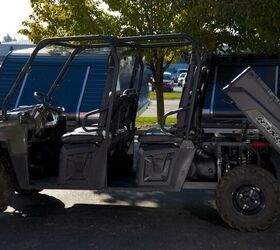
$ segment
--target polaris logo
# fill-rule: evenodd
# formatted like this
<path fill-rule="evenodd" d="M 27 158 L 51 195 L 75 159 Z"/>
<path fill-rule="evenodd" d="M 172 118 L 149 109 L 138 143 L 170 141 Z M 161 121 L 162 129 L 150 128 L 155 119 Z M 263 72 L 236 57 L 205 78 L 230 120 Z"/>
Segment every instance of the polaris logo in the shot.
<path fill-rule="evenodd" d="M 275 128 L 273 126 L 266 118 L 262 116 L 257 116 L 259 117 L 256 117 L 257 122 L 270 134 L 275 141 L 278 146 L 280 146 L 280 136 L 277 132 Z"/>

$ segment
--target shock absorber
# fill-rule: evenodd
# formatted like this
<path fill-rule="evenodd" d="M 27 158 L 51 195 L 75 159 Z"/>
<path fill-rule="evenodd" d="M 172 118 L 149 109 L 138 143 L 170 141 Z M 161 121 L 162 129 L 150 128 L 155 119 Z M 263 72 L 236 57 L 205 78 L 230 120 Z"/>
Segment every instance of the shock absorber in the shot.
<path fill-rule="evenodd" d="M 248 147 L 247 150 L 247 164 L 252 164 L 253 162 L 254 157 L 254 153 L 251 147 Z"/>
<path fill-rule="evenodd" d="M 244 147 L 240 147 L 239 149 L 240 155 L 240 164 L 242 167 L 246 167 L 248 165 L 247 156 L 246 152 L 244 152 Z"/>

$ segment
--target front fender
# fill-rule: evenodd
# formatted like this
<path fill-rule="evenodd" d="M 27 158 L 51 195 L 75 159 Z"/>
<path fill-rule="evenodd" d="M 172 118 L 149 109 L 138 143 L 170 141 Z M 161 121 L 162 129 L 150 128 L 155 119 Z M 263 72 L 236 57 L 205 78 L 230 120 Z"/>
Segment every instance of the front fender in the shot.
<path fill-rule="evenodd" d="M 26 134 L 25 130 L 18 124 L 8 124 L 8 126 L 0 127 L 0 142 L 3 149 L 7 151 L 12 165 L 12 169 L 14 170 L 16 178 L 18 182 L 19 187 L 26 188 L 29 184 L 28 158 L 28 153 L 27 149 L 28 149 Z"/>

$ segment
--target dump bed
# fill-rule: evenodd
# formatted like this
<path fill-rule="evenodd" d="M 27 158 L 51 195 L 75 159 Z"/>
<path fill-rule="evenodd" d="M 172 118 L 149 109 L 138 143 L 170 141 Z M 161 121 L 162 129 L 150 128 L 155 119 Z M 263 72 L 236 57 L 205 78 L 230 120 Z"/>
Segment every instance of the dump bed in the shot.
<path fill-rule="evenodd" d="M 234 102 L 235 104 L 255 127 L 257 127 L 265 137 L 280 154 L 280 101 L 270 88 L 266 85 L 258 75 L 249 67 L 236 77 L 229 85 L 224 88 L 224 90 Z"/>

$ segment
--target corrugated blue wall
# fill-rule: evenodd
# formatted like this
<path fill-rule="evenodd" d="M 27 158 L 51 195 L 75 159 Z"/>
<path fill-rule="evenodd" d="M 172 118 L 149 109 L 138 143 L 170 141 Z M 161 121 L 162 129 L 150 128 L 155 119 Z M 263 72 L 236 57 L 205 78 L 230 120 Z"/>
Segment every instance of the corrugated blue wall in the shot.
<path fill-rule="evenodd" d="M 54 94 L 53 99 L 66 109 L 66 113 L 71 116 L 75 116 L 80 98 L 81 91 L 84 85 L 84 94 L 81 100 L 80 107 L 80 112 L 87 112 L 100 107 L 105 82 L 107 74 L 107 68 L 108 54 L 98 54 L 96 55 L 82 55 L 75 57 L 60 87 Z M 67 59 L 67 56 L 49 55 L 39 55 L 32 65 L 31 71 L 28 75 L 25 83 L 21 85 L 15 94 L 12 98 L 8 108 L 11 109 L 17 105 L 27 105 L 36 103 L 36 101 L 33 97 L 34 90 L 46 93 L 49 88 L 56 77 L 59 71 Z M 8 92 L 20 71 L 29 57 L 30 55 L 10 54 L 4 62 L 0 70 L 0 103 L 2 103 L 4 98 Z M 21 94 L 19 99 L 18 97 L 20 92 Z"/>

